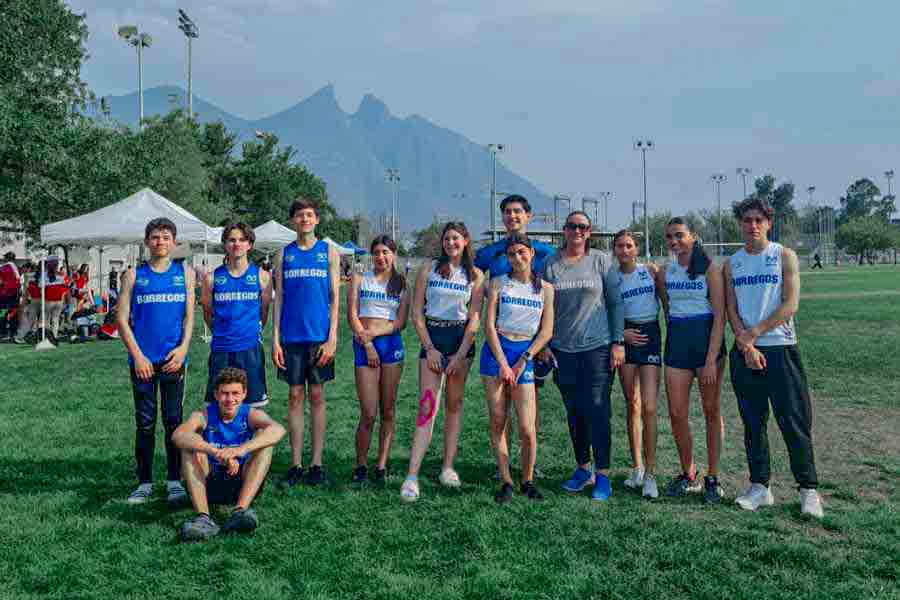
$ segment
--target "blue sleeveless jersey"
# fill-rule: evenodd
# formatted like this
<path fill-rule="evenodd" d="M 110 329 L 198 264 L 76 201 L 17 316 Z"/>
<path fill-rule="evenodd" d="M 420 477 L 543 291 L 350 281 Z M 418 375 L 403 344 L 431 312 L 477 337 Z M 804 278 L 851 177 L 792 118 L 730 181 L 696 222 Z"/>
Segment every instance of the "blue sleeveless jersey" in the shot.
<path fill-rule="evenodd" d="M 509 243 L 508 238 L 504 238 L 477 250 L 473 264 L 489 275 L 490 279 L 509 274 L 512 269 L 506 254 Z M 547 260 L 558 252 L 555 247 L 535 239 L 531 239 L 532 247 L 535 253 L 533 261 L 533 269 L 539 275 L 543 276 Z"/>
<path fill-rule="evenodd" d="M 249 422 L 250 406 L 245 404 L 241 405 L 234 419 L 230 422 L 224 422 L 221 418 L 218 403 L 214 402 L 207 405 L 207 425 L 203 432 L 203 439 L 208 443 L 218 448 L 230 448 L 237 447 L 251 439 L 254 433 Z M 224 469 L 223 465 L 218 462 L 215 457 L 209 455 L 210 466 L 214 469 Z M 251 456 L 248 454 L 237 459 L 243 465 Z"/>
<path fill-rule="evenodd" d="M 256 347 L 261 341 L 261 289 L 259 267 L 254 264 L 250 264 L 243 275 L 236 277 L 231 275 L 226 265 L 218 267 L 214 272 L 212 294 L 213 319 L 211 351 L 216 352 L 236 352 Z"/>
<path fill-rule="evenodd" d="M 131 302 L 131 326 L 138 345 L 143 353 L 151 363 L 157 364 L 165 360 L 166 356 L 181 343 L 183 335 L 183 325 L 187 295 L 185 271 L 182 261 L 173 261 L 167 271 L 163 273 L 154 272 L 147 263 L 137 267 Z M 133 358 L 129 356 L 129 362 L 133 364 Z"/>
<path fill-rule="evenodd" d="M 329 244 L 319 239 L 310 250 L 301 250 L 295 241 L 285 247 L 283 252 L 282 269 L 283 290 L 280 325 L 281 343 L 321 343 L 327 340 L 330 328 L 331 285 L 329 273 Z"/>

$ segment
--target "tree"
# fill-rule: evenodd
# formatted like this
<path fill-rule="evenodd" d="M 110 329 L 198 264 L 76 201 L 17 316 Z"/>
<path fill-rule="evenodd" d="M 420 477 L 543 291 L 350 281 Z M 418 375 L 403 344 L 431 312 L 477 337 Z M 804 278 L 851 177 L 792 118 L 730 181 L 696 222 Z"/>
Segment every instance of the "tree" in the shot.
<path fill-rule="evenodd" d="M 237 142 L 237 134 L 228 131 L 221 121 L 203 124 L 202 130 L 198 128 L 200 146 L 204 153 L 203 164 L 206 169 L 210 180 L 207 195 L 208 200 L 213 204 L 230 211 L 231 207 L 231 202 L 229 194 L 233 185 L 233 169 L 235 161 L 234 152 Z"/>
<path fill-rule="evenodd" d="M 889 223 L 877 215 L 869 215 L 851 219 L 837 229 L 835 240 L 838 246 L 848 252 L 858 256 L 858 264 L 863 264 L 864 257 L 873 265 L 875 252 L 889 249 L 896 243 L 895 239 L 896 233 Z"/>
<path fill-rule="evenodd" d="M 841 208 L 838 215 L 838 224 L 841 225 L 859 217 L 876 216 L 885 222 L 889 221 L 891 215 L 895 209 L 893 196 L 882 196 L 880 190 L 877 185 L 867 178 L 857 180 L 849 186 L 845 195 L 840 198 Z"/>
<path fill-rule="evenodd" d="M 650 236 L 651 254 L 658 256 L 664 256 L 669 253 L 665 239 L 665 229 L 667 224 L 674 216 L 668 211 L 650 214 L 648 219 Z M 706 242 L 715 242 L 715 232 L 710 239 L 705 236 L 706 224 L 702 216 L 692 211 L 683 216 L 692 232 Z M 644 227 L 643 219 L 639 218 L 628 226 L 629 230 L 638 234 L 637 242 L 639 249 L 639 254 L 644 255 L 644 243 L 643 239 Z"/>
<path fill-rule="evenodd" d="M 428 226 L 413 233 L 414 244 L 409 253 L 415 256 L 434 257 L 439 256 L 441 252 L 441 241 L 440 237 L 445 224 L 441 222 L 435 221 Z"/>
<path fill-rule="evenodd" d="M 776 178 L 769 173 L 754 180 L 755 191 L 753 197 L 763 199 L 771 205 L 775 212 L 771 237 L 772 241 L 789 241 L 796 237 L 797 227 L 795 223 L 796 211 L 792 203 L 795 192 L 793 183 L 785 182 L 776 186 Z"/>

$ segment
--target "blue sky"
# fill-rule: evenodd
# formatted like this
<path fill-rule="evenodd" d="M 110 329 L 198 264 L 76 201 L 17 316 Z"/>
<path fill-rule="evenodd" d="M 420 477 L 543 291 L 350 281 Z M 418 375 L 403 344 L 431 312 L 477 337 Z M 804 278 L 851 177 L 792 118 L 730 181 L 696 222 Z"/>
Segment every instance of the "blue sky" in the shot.
<path fill-rule="evenodd" d="M 610 190 L 615 196 L 610 212 L 610 226 L 624 223 L 641 191 L 640 156 L 631 148 L 634 137 L 650 136 L 658 146 L 648 157 L 649 210 L 664 208 L 677 212 L 713 206 L 716 198 L 710 174 L 724 171 L 723 200 L 735 200 L 742 192 L 736 166 L 795 182 L 804 203 L 806 186 L 815 184 L 817 202 L 834 205 L 851 181 L 866 175 L 885 188 L 884 170 L 900 167 L 897 144 L 900 133 L 900 57 L 896 43 L 900 3 L 826 0 L 793 2 L 712 0 L 539 0 L 461 1 L 240 0 L 176 1 L 70 0 L 71 8 L 88 14 L 90 59 L 84 70 L 85 79 L 97 94 L 123 94 L 136 89 L 135 55 L 114 35 L 117 24 L 136 23 L 155 37 L 155 45 L 145 53 L 145 85 L 184 84 L 185 40 L 176 28 L 177 8 L 183 8 L 199 24 L 200 36 L 194 47 L 194 93 L 241 117 L 258 118 L 286 108 L 331 82 L 345 111 L 354 112 L 364 93 L 375 93 L 398 115 L 418 114 L 482 143 L 503 142 L 509 147 L 502 160 L 546 191 L 580 197 Z"/>

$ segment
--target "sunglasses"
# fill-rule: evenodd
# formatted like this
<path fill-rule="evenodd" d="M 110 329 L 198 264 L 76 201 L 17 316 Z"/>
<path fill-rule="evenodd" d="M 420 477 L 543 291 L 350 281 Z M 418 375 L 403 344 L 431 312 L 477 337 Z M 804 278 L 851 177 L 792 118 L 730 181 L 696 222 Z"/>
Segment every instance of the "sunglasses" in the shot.
<path fill-rule="evenodd" d="M 571 231 L 577 231 L 585 232 L 591 229 L 591 225 L 582 223 L 576 223 L 568 222 L 563 226 L 567 229 Z"/>

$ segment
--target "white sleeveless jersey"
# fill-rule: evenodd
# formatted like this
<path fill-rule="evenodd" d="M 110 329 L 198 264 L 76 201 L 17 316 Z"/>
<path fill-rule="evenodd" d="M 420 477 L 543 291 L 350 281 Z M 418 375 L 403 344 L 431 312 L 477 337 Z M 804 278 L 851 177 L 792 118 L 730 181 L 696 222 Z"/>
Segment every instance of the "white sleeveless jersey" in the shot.
<path fill-rule="evenodd" d="M 665 274 L 666 287 L 669 300 L 670 316 L 676 318 L 694 318 L 704 316 L 711 316 L 713 312 L 708 296 L 708 282 L 705 274 L 698 274 L 695 279 L 689 279 L 686 267 L 681 266 L 677 261 L 673 261 L 667 268 Z"/>
<path fill-rule="evenodd" d="M 359 301 L 358 310 L 360 318 L 375 318 L 393 321 L 397 320 L 397 315 L 401 300 L 401 295 L 388 295 L 387 290 L 387 282 L 381 283 L 376 277 L 373 271 L 367 271 L 363 276 L 359 291 Z"/>
<path fill-rule="evenodd" d="M 656 321 L 659 307 L 653 275 L 645 265 L 638 265 L 632 273 L 624 273 L 619 269 L 619 282 L 621 293 L 621 298 L 624 308 L 624 318 L 629 321 L 637 323 L 644 323 Z"/>
<path fill-rule="evenodd" d="M 468 306 L 471 298 L 473 283 L 467 279 L 465 271 L 463 267 L 455 268 L 450 264 L 450 277 L 446 280 L 436 271 L 437 261 L 433 261 L 431 272 L 427 281 L 425 311 L 426 316 L 432 319 L 454 321 L 464 321 L 468 319 Z"/>
<path fill-rule="evenodd" d="M 535 293 L 532 282 L 524 283 L 510 278 L 507 274 L 500 278 L 500 288 L 497 319 L 496 325 L 498 330 L 506 333 L 532 337 L 536 334 L 540 326 L 544 303 L 542 290 Z"/>
<path fill-rule="evenodd" d="M 750 254 L 743 248 L 730 257 L 731 279 L 736 298 L 739 316 L 747 328 L 755 326 L 772 315 L 783 302 L 783 246 L 775 242 L 770 242 L 760 254 Z M 776 327 L 760 336 L 755 343 L 759 346 L 794 345 L 798 343 L 793 318 L 787 322 Z"/>

